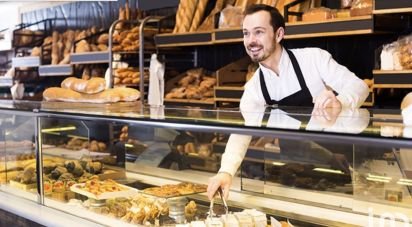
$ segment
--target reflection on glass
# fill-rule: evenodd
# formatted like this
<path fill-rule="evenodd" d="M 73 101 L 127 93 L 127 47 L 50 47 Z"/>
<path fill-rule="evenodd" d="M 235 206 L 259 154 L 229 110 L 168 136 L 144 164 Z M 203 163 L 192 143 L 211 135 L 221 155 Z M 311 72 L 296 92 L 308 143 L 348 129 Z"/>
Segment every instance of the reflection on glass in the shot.
<path fill-rule="evenodd" d="M 34 142 L 34 120 L 32 117 L 4 114 L 0 114 L 0 153 L 1 157 L 0 176 L 0 180 L 3 190 L 9 193 L 32 200 L 37 200 L 37 191 L 36 160 Z"/>

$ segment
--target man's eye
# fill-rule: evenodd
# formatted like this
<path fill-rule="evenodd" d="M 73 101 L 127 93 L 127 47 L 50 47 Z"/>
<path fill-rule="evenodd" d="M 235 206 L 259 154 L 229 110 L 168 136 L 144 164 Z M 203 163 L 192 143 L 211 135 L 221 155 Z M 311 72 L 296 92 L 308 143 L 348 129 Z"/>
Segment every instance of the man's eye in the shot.
<path fill-rule="evenodd" d="M 245 37 L 249 35 L 249 33 L 247 32 L 243 32 L 243 36 L 245 36 Z"/>
<path fill-rule="evenodd" d="M 256 34 L 257 35 L 265 33 L 264 32 L 259 30 L 255 32 Z"/>

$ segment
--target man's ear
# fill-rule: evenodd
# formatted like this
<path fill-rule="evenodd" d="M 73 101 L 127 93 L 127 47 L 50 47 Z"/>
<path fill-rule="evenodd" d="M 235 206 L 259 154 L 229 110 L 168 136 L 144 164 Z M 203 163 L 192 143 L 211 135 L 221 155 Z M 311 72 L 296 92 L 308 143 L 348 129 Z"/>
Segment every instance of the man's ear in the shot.
<path fill-rule="evenodd" d="M 283 27 L 279 27 L 277 30 L 275 40 L 276 38 L 276 42 L 279 43 L 283 40 L 284 36 L 284 29 Z"/>

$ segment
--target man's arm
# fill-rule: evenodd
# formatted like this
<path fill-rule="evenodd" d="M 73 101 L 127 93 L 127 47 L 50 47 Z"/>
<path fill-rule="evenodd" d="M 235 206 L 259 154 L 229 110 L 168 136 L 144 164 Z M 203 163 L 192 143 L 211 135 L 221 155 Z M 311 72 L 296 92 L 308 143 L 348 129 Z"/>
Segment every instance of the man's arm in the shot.
<path fill-rule="evenodd" d="M 337 63 L 328 52 L 320 49 L 319 48 L 316 55 L 318 55 L 315 59 L 317 67 L 321 74 L 322 79 L 325 83 L 328 86 L 338 93 L 337 99 L 338 99 L 343 107 L 348 107 L 353 108 L 360 107 L 366 99 L 369 93 L 369 89 L 365 82 L 359 78 L 345 67 Z"/>

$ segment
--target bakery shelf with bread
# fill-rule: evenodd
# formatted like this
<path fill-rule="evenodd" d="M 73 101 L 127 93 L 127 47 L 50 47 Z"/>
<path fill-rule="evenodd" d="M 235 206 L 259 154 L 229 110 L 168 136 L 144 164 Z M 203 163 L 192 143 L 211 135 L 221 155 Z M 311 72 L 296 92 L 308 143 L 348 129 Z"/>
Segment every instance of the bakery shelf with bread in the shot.
<path fill-rule="evenodd" d="M 391 17 L 374 17 L 372 14 L 373 7 L 372 0 L 358 0 L 353 3 L 352 8 L 332 9 L 322 7 L 315 1 L 302 1 L 298 4 L 292 7 L 291 10 L 297 11 L 302 15 L 299 21 L 295 15 L 289 15 L 289 23 L 286 23 L 286 34 L 285 39 L 294 39 L 331 36 L 344 36 L 351 35 L 372 34 L 384 32 L 393 32 L 395 28 L 388 24 L 396 25 L 396 31 L 402 31 L 405 27 L 407 22 L 398 15 L 391 15 Z M 196 30 L 186 30 L 186 24 L 190 22 L 189 18 L 191 14 L 183 16 L 183 12 L 187 11 L 191 13 L 190 8 L 194 3 L 189 1 L 180 3 L 176 16 L 176 23 L 174 32 L 169 34 L 160 34 L 155 36 L 156 44 L 159 47 L 182 46 L 211 45 L 219 43 L 233 43 L 242 42 L 243 38 L 242 32 L 240 28 L 240 23 L 236 23 L 238 15 L 236 11 L 238 7 L 241 13 L 247 5 L 257 2 L 276 6 L 283 15 L 284 10 L 284 6 L 294 2 L 293 0 L 277 1 L 268 2 L 264 1 L 256 1 L 238 0 L 236 1 L 216 1 L 215 7 L 205 19 L 200 27 Z M 411 4 L 402 2 L 404 0 L 397 0 L 403 3 L 381 3 L 396 6 L 394 5 Z M 216 18 L 220 18 L 218 23 L 211 22 L 212 15 L 217 15 Z M 406 8 L 401 12 L 410 12 L 410 8 Z M 207 30 L 202 25 L 208 23 Z M 197 4 L 204 4 L 199 0 Z M 229 22 L 225 24 L 226 17 Z M 223 4 L 229 4 L 225 8 Z M 393 22 L 387 23 L 388 20 Z"/>
<path fill-rule="evenodd" d="M 93 78 L 89 80 L 80 79 L 73 77 L 69 77 L 62 82 L 61 87 L 55 87 L 47 88 L 43 93 L 43 97 L 45 101 L 53 101 L 74 102 L 97 103 L 129 102 L 138 100 L 140 97 L 140 93 L 137 89 L 121 87 L 105 89 L 106 87 L 106 83 L 104 79 L 100 78 Z"/>
<path fill-rule="evenodd" d="M 166 92 L 165 97 L 165 102 L 178 102 L 187 103 L 210 104 L 214 105 L 213 92 L 214 87 L 217 81 L 215 74 L 209 72 L 202 68 L 198 68 L 194 69 L 191 69 L 180 75 L 166 82 L 165 89 Z"/>
<path fill-rule="evenodd" d="M 114 86 L 138 86 L 140 82 L 141 78 L 139 69 L 137 68 L 132 67 L 129 67 L 125 68 L 118 68 L 114 69 Z M 145 73 L 143 77 L 146 85 L 148 82 L 149 76 L 147 71 L 145 69 Z"/>
<path fill-rule="evenodd" d="M 51 19 L 47 19 L 39 21 L 33 23 L 25 24 L 21 24 L 17 26 L 17 29 L 13 30 L 13 34 L 12 45 L 15 52 L 15 56 L 19 55 L 18 54 L 26 56 L 29 50 L 36 46 L 40 46 L 43 42 L 46 37 L 51 34 L 53 27 L 52 22 L 54 21 Z"/>

